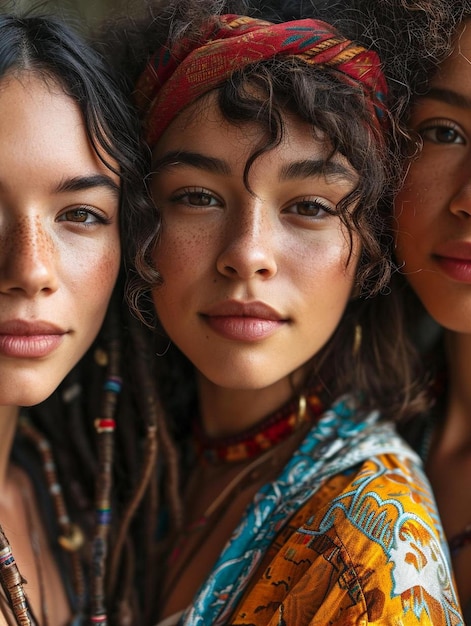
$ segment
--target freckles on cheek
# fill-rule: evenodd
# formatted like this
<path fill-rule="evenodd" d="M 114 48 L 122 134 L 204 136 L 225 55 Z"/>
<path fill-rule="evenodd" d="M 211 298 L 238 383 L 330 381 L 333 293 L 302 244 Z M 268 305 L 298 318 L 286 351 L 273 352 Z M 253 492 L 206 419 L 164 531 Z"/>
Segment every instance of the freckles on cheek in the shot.
<path fill-rule="evenodd" d="M 446 162 L 440 161 L 440 167 L 437 167 L 419 158 L 418 162 L 412 164 L 408 172 L 403 185 L 402 191 L 399 192 L 399 197 L 407 201 L 418 204 L 427 194 L 430 199 L 434 199 L 441 192 L 443 185 L 443 181 L 447 179 Z"/>
<path fill-rule="evenodd" d="M 358 246 L 354 245 L 352 253 L 349 260 L 350 247 L 348 239 L 344 241 L 338 241 L 316 246 L 312 248 L 310 252 L 297 257 L 296 272 L 300 280 L 307 275 L 312 277 L 316 282 L 321 280 L 330 281 L 338 277 L 344 277 L 351 274 L 355 271 L 359 256 L 358 251 Z"/>
<path fill-rule="evenodd" d="M 107 281 L 112 282 L 116 279 L 120 264 L 120 253 L 118 248 L 109 251 L 111 252 L 107 255 L 103 256 L 101 260 L 99 265 L 100 271 L 97 276 L 98 282 L 103 282 Z"/>
<path fill-rule="evenodd" d="M 174 274 L 178 273 L 182 269 L 188 269 L 208 256 L 210 248 L 210 240 L 206 235 L 202 236 L 197 234 L 193 235 L 185 234 L 180 235 L 177 233 L 172 236 L 162 236 L 154 252 L 153 257 L 157 270 L 162 272 Z"/>
<path fill-rule="evenodd" d="M 326 282 L 330 282 L 336 279 L 340 279 L 345 280 L 345 279 L 352 280 L 355 273 L 358 261 L 357 256 L 352 256 L 349 260 L 347 255 L 338 255 L 337 257 L 325 260 L 322 264 L 322 268 Z"/>
<path fill-rule="evenodd" d="M 80 288 L 86 286 L 86 289 L 92 293 L 96 292 L 101 293 L 112 289 L 116 280 L 120 265 L 120 253 L 119 246 L 109 246 L 106 252 L 94 257 L 84 258 L 81 263 L 75 256 L 75 261 L 74 282 Z"/>
<path fill-rule="evenodd" d="M 423 194 L 426 190 L 424 185 L 417 185 L 414 181 L 410 181 L 399 194 L 397 199 L 396 206 L 400 211 L 413 211 L 415 207 L 419 205 Z"/>

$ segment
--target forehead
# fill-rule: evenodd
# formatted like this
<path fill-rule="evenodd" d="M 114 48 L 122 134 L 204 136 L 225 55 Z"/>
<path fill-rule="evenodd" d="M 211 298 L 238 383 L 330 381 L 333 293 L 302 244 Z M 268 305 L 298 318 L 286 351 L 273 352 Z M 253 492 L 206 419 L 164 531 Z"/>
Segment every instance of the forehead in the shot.
<path fill-rule="evenodd" d="M 459 81 L 464 80 L 466 83 L 460 86 L 471 89 L 471 17 L 462 23 L 455 34 L 453 42 L 453 53 L 441 63 L 435 76 L 431 83 L 436 84 L 443 81 Z"/>
<path fill-rule="evenodd" d="M 70 97 L 66 95 L 60 84 L 49 76 L 28 71 L 15 72 L 7 73 L 0 81 L 0 105 L 3 112 L 0 121 L 4 128 L 8 122 L 18 122 L 22 120 L 25 125 L 25 130 L 35 126 L 42 119 L 50 121 L 55 120 L 58 125 L 64 117 L 80 119 L 81 114 L 77 104 Z"/>
<path fill-rule="evenodd" d="M 22 167 L 23 175 L 28 175 L 28 170 L 50 176 L 70 176 L 81 175 L 86 171 L 91 174 L 99 172 L 111 175 L 110 170 L 102 162 L 89 139 L 81 110 L 75 100 L 66 94 L 60 84 L 43 73 L 25 71 L 9 73 L 0 80 L 0 164 L 4 173 L 6 166 Z"/>
<path fill-rule="evenodd" d="M 243 165 L 258 149 L 266 147 L 268 138 L 266 126 L 254 121 L 233 122 L 226 119 L 219 108 L 216 92 L 212 92 L 186 108 L 176 117 L 165 131 L 153 151 L 154 161 L 166 153 L 181 150 L 210 153 L 214 156 L 226 160 L 237 161 Z M 269 160 L 271 156 L 279 159 L 281 152 L 285 158 L 327 158 L 332 156 L 332 145 L 323 132 L 287 111 L 283 116 L 283 139 L 280 145 L 265 153 L 261 158 Z M 339 153 L 333 158 L 347 165 L 348 161 Z"/>

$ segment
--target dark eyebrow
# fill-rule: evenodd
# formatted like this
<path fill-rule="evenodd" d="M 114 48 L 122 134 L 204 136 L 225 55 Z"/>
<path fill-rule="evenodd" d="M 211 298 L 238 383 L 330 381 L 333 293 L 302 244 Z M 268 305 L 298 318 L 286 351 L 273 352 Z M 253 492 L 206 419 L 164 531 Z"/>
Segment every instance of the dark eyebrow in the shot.
<path fill-rule="evenodd" d="M 103 187 L 111 190 L 114 194 L 119 195 L 120 191 L 119 187 L 111 177 L 105 175 L 95 174 L 97 175 L 84 176 L 80 176 L 64 179 L 57 187 L 57 192 L 71 192 L 94 188 Z"/>
<path fill-rule="evenodd" d="M 428 99 L 432 99 L 440 101 L 458 107 L 471 109 L 471 99 L 461 94 L 451 90 L 439 88 L 431 88 L 429 91 L 419 98 L 421 100 Z"/>
<path fill-rule="evenodd" d="M 297 178 L 304 178 L 322 175 L 329 177 L 337 177 L 342 178 L 350 182 L 356 182 L 355 173 L 348 168 L 337 162 L 321 160 L 304 160 L 290 163 L 282 168 L 280 174 L 280 179 L 283 180 Z M 220 159 L 203 155 L 196 153 L 180 151 L 173 151 L 167 153 L 154 162 L 154 172 L 159 172 L 169 167 L 181 165 L 188 165 L 218 174 L 231 174 L 230 168 L 226 162 Z"/>
<path fill-rule="evenodd" d="M 207 156 L 197 153 L 182 151 L 172 151 L 165 154 L 154 162 L 153 167 L 154 173 L 159 172 L 164 169 L 175 166 L 182 165 L 188 165 L 200 169 L 212 172 L 218 174 L 230 174 L 230 169 L 225 161 L 217 158 Z"/>
<path fill-rule="evenodd" d="M 289 163 L 281 169 L 280 178 L 282 180 L 296 179 L 297 178 L 302 179 L 321 175 L 332 179 L 340 178 L 353 183 L 357 183 L 356 172 L 335 161 L 316 160 L 306 159 Z"/>

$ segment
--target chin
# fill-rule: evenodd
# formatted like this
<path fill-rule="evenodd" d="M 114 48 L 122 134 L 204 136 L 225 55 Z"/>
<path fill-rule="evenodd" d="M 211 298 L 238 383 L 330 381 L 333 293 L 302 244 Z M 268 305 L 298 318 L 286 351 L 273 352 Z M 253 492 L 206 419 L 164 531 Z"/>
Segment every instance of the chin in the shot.
<path fill-rule="evenodd" d="M 452 302 L 446 297 L 443 301 L 447 306 L 437 308 L 435 301 L 429 307 L 427 302 L 423 302 L 425 308 L 432 319 L 439 325 L 445 329 L 454 332 L 462 334 L 471 334 L 471 304 L 460 301 L 456 304 Z"/>
<path fill-rule="evenodd" d="M 7 406 L 30 407 L 39 404 L 48 398 L 53 394 L 59 383 L 47 385 L 35 383 L 30 380 L 26 383 L 22 381 L 17 383 L 8 389 L 5 385 L 0 384 L 0 406 Z M 13 388 L 15 391 L 11 392 Z"/>
<path fill-rule="evenodd" d="M 219 372 L 211 376 L 207 377 L 212 384 L 220 388 L 235 391 L 260 391 L 275 385 L 281 380 L 279 379 L 260 377 L 260 372 L 256 372 L 252 377 L 249 372 L 246 371 L 239 373 L 233 371 L 225 376 Z M 284 381 L 285 376 L 281 377 Z"/>

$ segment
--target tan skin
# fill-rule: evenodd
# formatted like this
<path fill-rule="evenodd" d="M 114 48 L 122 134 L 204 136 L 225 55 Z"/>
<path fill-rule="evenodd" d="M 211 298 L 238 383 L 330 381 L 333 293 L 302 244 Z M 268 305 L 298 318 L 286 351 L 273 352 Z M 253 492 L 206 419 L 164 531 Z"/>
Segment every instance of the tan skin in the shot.
<path fill-rule="evenodd" d="M 38 619 L 42 621 L 41 611 L 42 599 L 42 594 L 46 593 L 46 601 L 51 624 L 66 624 L 70 617 L 70 610 L 58 569 L 49 549 L 45 530 L 41 520 L 39 507 L 35 499 L 31 483 L 27 475 L 20 468 L 10 464 L 5 482 L 5 490 L 2 494 L 2 500 L 0 504 L 0 514 L 2 521 L 2 527 L 10 542 L 13 553 L 23 575 L 27 581 L 26 588 L 28 598 Z M 33 549 L 32 540 L 32 529 L 37 535 L 38 546 L 37 553 L 41 555 L 41 566 L 39 571 L 37 565 L 38 558 Z M 11 618 L 7 617 L 9 610 L 4 608 L 4 613 L 0 617 L 0 624 L 12 624 Z M 41 587 L 43 581 L 46 583 L 43 591 Z"/>
<path fill-rule="evenodd" d="M 435 433 L 427 464 L 427 471 L 434 489 L 446 534 L 450 538 L 461 532 L 471 521 L 471 500 L 469 486 L 471 469 L 471 171 L 471 20 L 467 19 L 457 34 L 454 54 L 443 62 L 432 82 L 429 95 L 418 100 L 413 109 L 410 124 L 423 138 L 423 148 L 418 158 L 412 162 L 403 188 L 396 202 L 398 230 L 397 252 L 399 259 L 405 262 L 404 272 L 413 288 L 432 317 L 445 328 L 445 341 L 449 387 L 444 421 Z M 471 545 L 467 545 L 454 557 L 453 564 L 462 606 L 471 603 Z"/>
<path fill-rule="evenodd" d="M 244 164 L 261 138 L 257 125 L 233 126 L 221 117 L 214 95 L 207 95 L 204 105 L 190 105 L 171 123 L 154 150 L 153 196 L 163 215 L 162 233 L 154 252 L 155 263 L 164 278 L 164 286 L 154 289 L 153 296 L 159 319 L 169 335 L 197 368 L 201 420 L 207 435 L 214 437 L 230 436 L 250 428 L 286 402 L 305 375 L 311 358 L 325 345 L 339 323 L 352 293 L 359 250 L 358 238 L 354 234 L 352 257 L 345 229 L 335 211 L 337 204 L 354 188 L 358 176 L 346 159 L 339 155 L 325 168 L 326 146 L 313 138 L 311 127 L 292 116 L 286 116 L 286 135 L 279 146 L 256 159 L 250 172 L 251 194 L 243 181 Z M 223 515 L 204 536 L 185 531 L 187 541 L 179 557 L 167 568 L 161 617 L 165 617 L 185 608 L 206 576 L 256 490 L 276 471 L 269 460 L 260 475 L 258 467 L 248 488 L 233 496 Z M 193 521 L 197 520 L 241 471 L 241 466 L 207 471 L 196 467 L 184 495 Z M 297 442 L 291 438 L 276 453 L 287 461 Z"/>
<path fill-rule="evenodd" d="M 0 81 L 0 438 L 0 522 L 9 540 L 20 571 L 27 582 L 24 589 L 41 624 L 44 599 L 51 626 L 65 626 L 72 615 L 58 568 L 48 545 L 45 529 L 30 480 L 24 472 L 9 461 L 20 406 L 30 406 L 47 398 L 89 347 L 102 323 L 119 268 L 120 249 L 118 224 L 119 180 L 99 159 L 87 138 L 80 111 L 77 106 L 52 79 L 46 83 L 44 76 L 26 72 L 19 75 L 8 75 Z M 0 615 L 0 626 L 13 623 L 5 608 Z M 36 532 L 38 543 L 36 554 L 33 549 L 32 537 Z"/>

